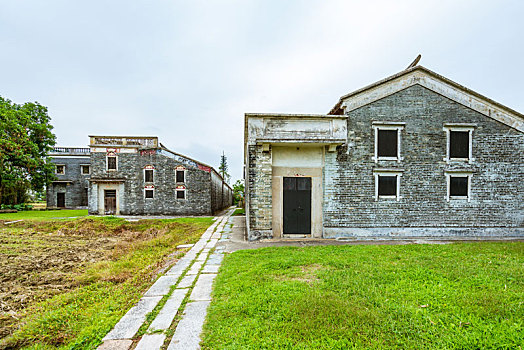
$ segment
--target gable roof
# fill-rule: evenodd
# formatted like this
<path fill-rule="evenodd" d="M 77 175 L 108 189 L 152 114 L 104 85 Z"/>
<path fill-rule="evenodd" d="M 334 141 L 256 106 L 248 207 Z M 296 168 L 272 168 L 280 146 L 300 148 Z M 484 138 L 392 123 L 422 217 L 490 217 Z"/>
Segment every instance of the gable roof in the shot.
<path fill-rule="evenodd" d="M 491 118 L 507 125 L 524 133 L 524 115 L 514 110 L 488 98 L 455 82 L 432 71 L 422 66 L 414 66 L 400 72 L 377 82 L 355 91 L 341 97 L 339 101 L 331 110 L 328 114 L 341 114 L 361 107 L 414 85 L 420 85 Z"/>

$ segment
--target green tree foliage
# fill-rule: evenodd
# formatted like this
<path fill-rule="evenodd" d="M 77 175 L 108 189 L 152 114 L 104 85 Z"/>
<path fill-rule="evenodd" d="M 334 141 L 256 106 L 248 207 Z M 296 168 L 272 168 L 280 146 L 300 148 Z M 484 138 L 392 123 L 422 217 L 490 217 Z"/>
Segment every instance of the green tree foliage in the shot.
<path fill-rule="evenodd" d="M 36 103 L 27 102 L 22 105 L 16 104 L 0 96 L 0 204 L 17 204 L 25 201 L 28 190 L 41 191 L 53 179 L 54 167 L 46 156 L 55 144 L 56 136 L 51 132 L 53 128 L 50 123 L 50 118 L 46 107 Z"/>
<path fill-rule="evenodd" d="M 219 168 L 219 172 L 224 180 L 228 183 L 229 183 L 230 177 L 228 170 L 227 158 L 224 152 L 223 152 L 220 163 Z"/>
<path fill-rule="evenodd" d="M 234 204 L 239 206 L 243 206 L 244 198 L 244 182 L 241 180 L 237 180 L 237 181 L 233 186 L 233 194 Z"/>

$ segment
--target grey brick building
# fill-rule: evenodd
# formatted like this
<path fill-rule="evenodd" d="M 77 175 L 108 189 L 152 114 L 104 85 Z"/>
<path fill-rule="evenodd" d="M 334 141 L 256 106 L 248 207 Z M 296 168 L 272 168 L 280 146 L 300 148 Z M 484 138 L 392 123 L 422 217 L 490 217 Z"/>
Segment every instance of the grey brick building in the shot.
<path fill-rule="evenodd" d="M 344 96 L 327 115 L 245 114 L 245 149 L 246 213 L 249 239 L 288 237 L 352 238 L 439 237 L 524 237 L 524 115 L 464 87 L 421 66 L 414 66 L 388 78 Z"/>
<path fill-rule="evenodd" d="M 89 190 L 89 214 L 144 215 L 211 215 L 217 211 L 232 205 L 232 189 L 212 167 L 169 150 L 159 143 L 157 137 L 90 136 L 91 172 Z"/>
<path fill-rule="evenodd" d="M 56 147 L 50 154 L 51 160 L 55 165 L 56 180 L 53 181 L 51 185 L 47 187 L 46 193 L 47 203 L 47 207 L 72 208 L 87 208 L 88 204 L 88 192 L 90 172 L 90 152 L 89 148 Z"/>

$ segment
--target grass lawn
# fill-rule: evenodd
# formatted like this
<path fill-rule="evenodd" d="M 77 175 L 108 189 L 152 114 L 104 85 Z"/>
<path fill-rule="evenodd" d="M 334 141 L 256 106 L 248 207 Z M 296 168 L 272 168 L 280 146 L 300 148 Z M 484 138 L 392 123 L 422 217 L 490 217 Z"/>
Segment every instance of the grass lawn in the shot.
<path fill-rule="evenodd" d="M 475 242 L 444 245 L 415 245 L 375 246 L 361 245 L 267 248 L 234 252 L 225 258 L 215 284 L 214 295 L 204 328 L 203 349 L 522 349 L 524 342 L 524 243 Z"/>
<path fill-rule="evenodd" d="M 88 217 L 74 220 L 24 221 L 4 226 L 0 223 L 0 349 L 95 349 L 103 337 L 154 282 L 160 271 L 174 264 L 188 249 L 176 249 L 179 244 L 194 243 L 212 222 L 212 218 L 186 218 L 130 222 L 114 217 Z"/>
<path fill-rule="evenodd" d="M 24 219 L 37 220 L 47 220 L 57 218 L 66 218 L 86 216 L 88 215 L 88 210 L 50 210 L 48 211 L 20 211 L 16 213 L 0 213 L 0 221 L 12 221 Z"/>

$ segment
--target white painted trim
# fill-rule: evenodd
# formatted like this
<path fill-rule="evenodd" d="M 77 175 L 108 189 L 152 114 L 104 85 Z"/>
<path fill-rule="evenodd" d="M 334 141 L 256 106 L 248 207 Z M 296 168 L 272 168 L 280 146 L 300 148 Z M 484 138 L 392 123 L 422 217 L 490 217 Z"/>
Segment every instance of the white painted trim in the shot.
<path fill-rule="evenodd" d="M 396 199 L 396 201 L 400 201 L 401 198 L 400 193 L 400 179 L 402 175 L 402 170 L 384 169 L 374 169 L 373 172 L 375 179 L 375 201 L 378 201 L 380 199 Z M 392 196 L 379 196 L 378 192 L 379 188 L 379 176 L 396 176 L 396 195 Z"/>
<path fill-rule="evenodd" d="M 399 163 L 404 159 L 401 155 L 401 142 L 402 138 L 401 137 L 402 131 L 405 127 L 405 123 L 387 122 L 380 122 L 372 121 L 372 128 L 374 129 L 375 139 L 374 146 L 375 150 L 374 151 L 374 155 L 372 158 L 375 163 L 381 160 L 391 160 L 396 161 Z M 397 130 L 397 157 L 378 157 L 378 136 L 379 130 Z"/>
<path fill-rule="evenodd" d="M 443 160 L 447 163 L 451 161 L 456 161 L 467 162 L 471 165 L 474 161 L 473 154 L 472 150 L 473 148 L 472 138 L 473 140 L 473 132 L 475 128 L 475 124 L 459 124 L 445 123 L 443 129 L 446 133 L 446 155 Z M 468 158 L 450 158 L 450 131 L 460 131 L 465 132 L 466 130 L 469 134 L 469 151 Z"/>
<path fill-rule="evenodd" d="M 421 69 L 415 69 L 415 70 L 374 86 L 359 93 L 344 98 L 341 107 L 347 112 L 354 110 L 417 84 L 422 86 L 486 116 L 522 132 L 524 132 L 524 119 L 502 108 L 487 100 L 466 91 L 445 81 L 436 77 Z"/>
<path fill-rule="evenodd" d="M 446 199 L 449 203 L 450 200 L 467 200 L 467 202 L 471 202 L 471 179 L 473 175 L 474 174 L 470 171 L 445 171 L 447 186 L 447 192 Z M 467 185 L 467 191 L 468 195 L 466 197 L 464 196 L 450 196 L 450 178 L 452 177 L 467 177 L 468 180 Z"/>
<path fill-rule="evenodd" d="M 118 171 L 118 156 L 116 155 L 112 155 L 110 156 L 106 155 L 106 172 L 111 172 Z M 115 164 L 116 162 L 115 166 L 116 164 L 116 169 L 109 169 L 108 166 L 108 158 L 111 157 L 115 157 L 116 159 Z"/>

